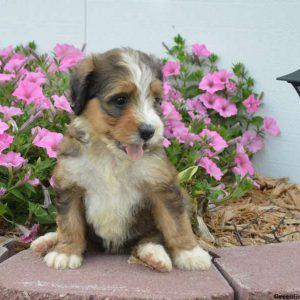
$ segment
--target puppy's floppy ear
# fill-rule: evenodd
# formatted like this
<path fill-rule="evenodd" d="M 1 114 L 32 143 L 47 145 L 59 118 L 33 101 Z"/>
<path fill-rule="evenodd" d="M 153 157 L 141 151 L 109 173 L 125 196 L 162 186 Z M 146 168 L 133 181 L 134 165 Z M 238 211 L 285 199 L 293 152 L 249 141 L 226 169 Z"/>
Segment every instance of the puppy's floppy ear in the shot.
<path fill-rule="evenodd" d="M 92 98 L 96 96 L 95 77 L 96 79 L 95 61 L 95 57 L 91 56 L 84 59 L 76 68 L 73 72 L 71 76 L 70 84 L 71 94 L 71 106 L 73 110 L 76 115 L 80 115 L 84 109 L 88 101 Z"/>

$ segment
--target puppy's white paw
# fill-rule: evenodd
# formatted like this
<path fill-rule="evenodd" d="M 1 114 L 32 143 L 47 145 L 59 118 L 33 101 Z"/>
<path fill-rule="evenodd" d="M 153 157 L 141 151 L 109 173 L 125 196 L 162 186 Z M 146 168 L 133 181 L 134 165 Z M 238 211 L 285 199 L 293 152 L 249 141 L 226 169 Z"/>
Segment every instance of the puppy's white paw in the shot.
<path fill-rule="evenodd" d="M 50 232 L 42 236 L 41 236 L 36 239 L 31 243 L 30 248 L 35 252 L 41 254 L 45 254 L 47 251 L 55 246 L 57 242 L 57 232 Z"/>
<path fill-rule="evenodd" d="M 207 270 L 210 268 L 211 264 L 211 258 L 208 252 L 207 252 L 200 247 L 198 246 L 197 246 L 190 250 L 183 250 L 177 253 L 175 257 L 174 258 L 174 262 L 177 267 L 184 270 Z"/>
<path fill-rule="evenodd" d="M 73 269 L 80 267 L 82 263 L 82 256 L 77 255 L 73 254 L 74 255 L 69 255 L 61 253 L 59 253 L 56 251 L 51 251 L 53 252 L 49 252 L 44 258 L 44 262 L 45 261 L 48 267 L 52 267 L 56 269 L 64 269 L 68 268 Z"/>
<path fill-rule="evenodd" d="M 145 263 L 151 267 L 159 271 L 164 272 L 168 272 L 172 270 L 172 264 L 171 260 L 169 256 L 162 245 L 151 243 L 145 243 L 147 244 L 142 244 L 138 246 L 137 253 L 138 257 Z"/>

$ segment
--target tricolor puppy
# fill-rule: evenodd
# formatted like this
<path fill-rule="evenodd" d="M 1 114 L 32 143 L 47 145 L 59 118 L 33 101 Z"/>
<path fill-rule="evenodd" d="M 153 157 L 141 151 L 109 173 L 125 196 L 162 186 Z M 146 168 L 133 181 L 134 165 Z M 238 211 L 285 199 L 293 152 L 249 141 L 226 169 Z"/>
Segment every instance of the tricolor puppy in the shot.
<path fill-rule="evenodd" d="M 103 54 L 90 56 L 82 61 L 75 71 L 71 79 L 71 97 L 76 117 L 70 125 L 60 146 L 57 163 L 54 173 L 56 184 L 57 199 L 56 204 L 58 212 L 57 221 L 57 232 L 47 234 L 34 241 L 31 246 L 34 251 L 45 255 L 44 260 L 48 266 L 58 269 L 77 268 L 81 265 L 88 237 L 96 237 L 103 250 L 108 253 L 122 253 L 130 251 L 146 264 L 160 271 L 170 271 L 173 264 L 179 268 L 188 270 L 207 269 L 211 266 L 211 258 L 208 253 L 199 247 L 193 234 L 188 214 L 186 198 L 177 181 L 177 172 L 168 160 L 162 146 L 163 132 L 163 124 L 160 106 L 162 94 L 161 65 L 158 59 L 135 50 L 122 48 L 109 51 Z"/>

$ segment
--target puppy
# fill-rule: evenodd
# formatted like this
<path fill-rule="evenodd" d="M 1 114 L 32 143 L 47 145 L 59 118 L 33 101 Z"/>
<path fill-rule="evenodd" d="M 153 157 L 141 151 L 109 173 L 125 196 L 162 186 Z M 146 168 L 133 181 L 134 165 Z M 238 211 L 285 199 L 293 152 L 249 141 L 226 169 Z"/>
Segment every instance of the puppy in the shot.
<path fill-rule="evenodd" d="M 57 231 L 44 235 L 33 242 L 30 247 L 36 252 L 45 255 L 44 260 L 48 266 L 58 269 L 77 268 L 81 265 L 83 253 L 86 249 L 87 237 L 96 237 L 103 250 L 108 253 L 121 253 L 132 252 L 144 263 L 157 270 L 164 272 L 171 270 L 173 264 L 181 269 L 189 270 L 208 269 L 211 264 L 211 258 L 208 253 L 199 247 L 192 230 L 187 208 L 186 196 L 179 186 L 175 169 L 168 160 L 162 146 L 163 132 L 163 124 L 160 106 L 162 95 L 162 78 L 160 61 L 154 57 L 131 49 L 123 48 L 109 51 L 103 54 L 88 57 L 81 62 L 71 77 L 71 98 L 74 112 L 76 116 L 70 125 L 59 148 L 57 163 L 54 173 L 57 197 L 56 204 L 58 213 L 57 220 Z"/>

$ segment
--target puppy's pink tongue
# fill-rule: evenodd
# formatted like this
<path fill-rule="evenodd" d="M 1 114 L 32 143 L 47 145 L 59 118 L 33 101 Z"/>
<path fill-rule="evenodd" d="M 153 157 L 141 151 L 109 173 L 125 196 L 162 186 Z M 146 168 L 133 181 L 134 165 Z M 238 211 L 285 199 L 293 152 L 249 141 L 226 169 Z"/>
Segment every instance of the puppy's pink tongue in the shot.
<path fill-rule="evenodd" d="M 142 145 L 136 144 L 131 144 L 127 146 L 126 145 L 126 150 L 128 157 L 132 160 L 138 160 L 142 158 L 144 153 Z"/>

